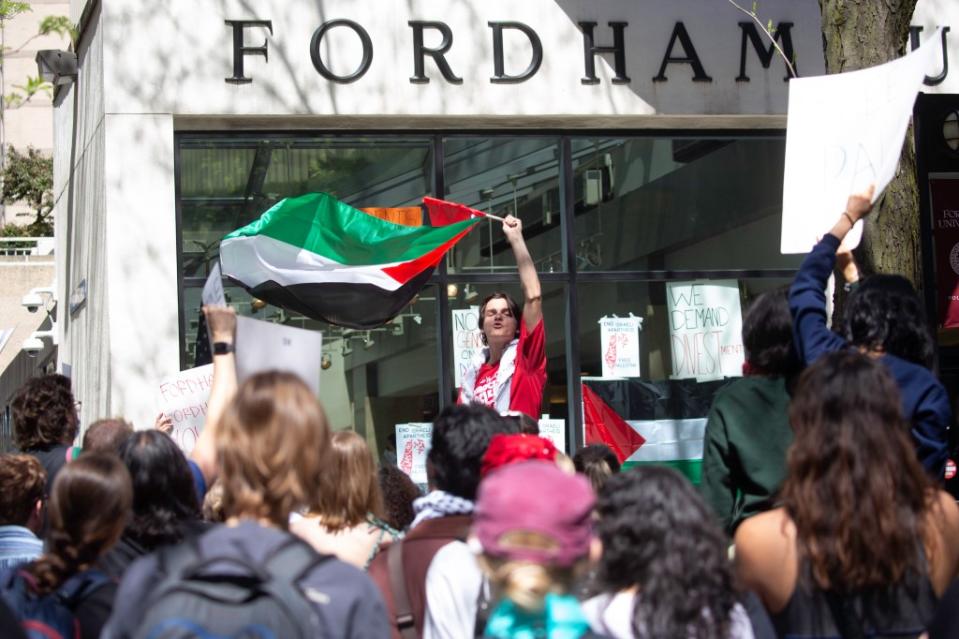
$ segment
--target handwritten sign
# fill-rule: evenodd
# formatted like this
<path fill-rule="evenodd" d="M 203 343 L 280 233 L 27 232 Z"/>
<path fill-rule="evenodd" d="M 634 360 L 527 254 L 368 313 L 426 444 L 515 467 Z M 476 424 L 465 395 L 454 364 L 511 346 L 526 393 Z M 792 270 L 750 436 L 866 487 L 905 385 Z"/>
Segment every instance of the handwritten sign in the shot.
<path fill-rule="evenodd" d="M 739 288 L 737 280 L 713 280 L 705 281 L 672 282 L 667 284 L 667 300 L 672 358 L 672 378 L 696 378 L 702 381 L 740 375 L 745 358 L 742 340 L 742 319 Z"/>
<path fill-rule="evenodd" d="M 187 455 L 191 452 L 203 428 L 206 417 L 208 399 L 212 383 L 213 364 L 182 371 L 161 381 L 157 391 L 157 403 L 160 411 L 169 417 L 173 423 L 173 431 L 171 437 Z"/>
<path fill-rule="evenodd" d="M 426 459 L 431 444 L 432 424 L 428 422 L 414 423 L 397 424 L 395 428 L 397 447 L 397 466 L 410 477 L 415 484 L 427 484 Z"/>
<path fill-rule="evenodd" d="M 818 237 L 828 232 L 844 209 L 849 195 L 864 191 L 871 183 L 876 185 L 874 202 L 895 174 L 916 95 L 926 74 L 934 73 L 940 38 L 938 30 L 915 51 L 895 61 L 858 71 L 790 80 L 784 179 L 781 253 L 804 253 L 810 250 Z M 860 242 L 862 224 L 858 223 L 845 240 L 852 249 Z"/>
<path fill-rule="evenodd" d="M 603 377 L 640 377 L 639 331 L 642 325 L 643 318 L 632 316 L 626 318 L 604 317 L 598 321 L 601 327 L 601 343 L 602 373 Z"/>
<path fill-rule="evenodd" d="M 479 306 L 471 306 L 467 309 L 455 309 L 451 311 L 452 317 L 452 328 L 455 386 L 459 389 L 464 374 L 469 368 L 475 355 L 483 349 L 482 334 L 478 327 L 478 320 Z"/>
<path fill-rule="evenodd" d="M 540 436 L 551 441 L 560 452 L 566 453 L 565 420 L 561 419 L 553 419 L 544 414 L 538 422 Z"/>

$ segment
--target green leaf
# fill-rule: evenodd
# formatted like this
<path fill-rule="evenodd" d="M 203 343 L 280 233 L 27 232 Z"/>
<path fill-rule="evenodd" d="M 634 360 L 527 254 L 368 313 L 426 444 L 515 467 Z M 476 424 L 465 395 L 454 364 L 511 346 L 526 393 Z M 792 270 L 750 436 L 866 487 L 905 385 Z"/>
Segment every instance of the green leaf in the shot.
<path fill-rule="evenodd" d="M 32 225 L 39 229 L 46 228 L 52 208 L 53 166 L 52 158 L 48 157 L 32 146 L 27 147 L 26 154 L 11 146 L 8 151 L 6 164 L 2 172 L 2 189 L 0 189 L 0 200 L 6 204 L 22 201 L 27 203 L 35 210 L 36 218 Z"/>
<path fill-rule="evenodd" d="M 75 44 L 78 36 L 78 30 L 68 17 L 56 15 L 58 16 L 47 16 L 40 23 L 38 31 L 39 36 L 54 34 L 69 38 L 71 42 Z"/>
<path fill-rule="evenodd" d="M 9 20 L 18 15 L 33 10 L 28 2 L 20 2 L 8 0 L 0 0 L 0 21 L 5 20 Z"/>

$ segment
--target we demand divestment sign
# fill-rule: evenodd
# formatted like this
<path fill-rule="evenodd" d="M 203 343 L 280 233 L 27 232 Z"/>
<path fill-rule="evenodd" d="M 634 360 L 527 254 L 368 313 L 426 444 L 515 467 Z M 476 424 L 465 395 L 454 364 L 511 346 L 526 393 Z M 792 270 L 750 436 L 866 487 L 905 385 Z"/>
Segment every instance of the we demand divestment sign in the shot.
<path fill-rule="evenodd" d="M 667 284 L 667 301 L 672 359 L 672 378 L 718 379 L 724 377 L 741 375 L 745 358 L 742 340 L 742 319 L 739 288 L 736 279 L 698 282 L 677 282 Z"/>

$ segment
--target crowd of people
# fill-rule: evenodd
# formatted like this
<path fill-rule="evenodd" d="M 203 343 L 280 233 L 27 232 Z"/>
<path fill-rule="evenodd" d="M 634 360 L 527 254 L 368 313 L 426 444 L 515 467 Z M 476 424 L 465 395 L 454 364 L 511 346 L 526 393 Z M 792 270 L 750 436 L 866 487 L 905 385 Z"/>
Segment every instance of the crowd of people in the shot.
<path fill-rule="evenodd" d="M 836 330 L 828 328 L 824 289 L 837 260 L 849 280 L 859 280 L 853 259 L 840 243 L 855 222 L 869 213 L 871 193 L 853 196 L 834 227 L 805 259 L 790 289 L 768 292 L 753 302 L 744 321 L 745 371 L 717 394 L 707 421 L 701 487 L 660 465 L 625 468 L 609 447 L 593 442 L 568 458 L 538 432 L 533 418 L 546 379 L 540 288 L 517 220 L 508 217 L 503 229 L 515 253 L 525 296 L 523 307 L 502 293 L 485 300 L 478 319 L 487 347 L 455 404 L 442 410 L 433 422 L 425 493 L 392 463 L 377 465 L 366 440 L 353 432 L 331 432 L 320 402 L 297 376 L 279 371 L 259 373 L 238 384 L 234 357 L 235 313 L 225 306 L 203 309 L 214 347 L 214 373 L 205 428 L 188 456 L 171 440 L 165 419 L 141 431 L 121 419 L 104 419 L 88 426 L 78 448 L 79 421 L 68 378 L 55 375 L 32 379 L 12 403 L 17 453 L 0 455 L 0 626 L 4 637 L 140 638 L 145 637 L 541 638 L 687 639 L 947 637 L 959 635 L 959 506 L 941 487 L 952 416 L 945 391 L 931 371 L 931 342 L 915 292 L 901 277 L 871 276 L 854 286 Z"/>

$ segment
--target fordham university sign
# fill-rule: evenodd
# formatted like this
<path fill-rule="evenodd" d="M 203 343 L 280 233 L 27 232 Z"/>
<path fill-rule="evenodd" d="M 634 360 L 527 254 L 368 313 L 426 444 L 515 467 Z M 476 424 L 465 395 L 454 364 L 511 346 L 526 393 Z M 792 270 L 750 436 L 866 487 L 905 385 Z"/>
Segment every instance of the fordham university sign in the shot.
<path fill-rule="evenodd" d="M 627 21 L 609 21 L 601 27 L 596 21 L 578 21 L 577 25 L 582 35 L 583 61 L 581 83 L 585 85 L 600 84 L 596 72 L 596 56 L 603 54 L 612 55 L 613 84 L 630 84 L 630 73 L 654 72 L 652 82 L 667 82 L 671 69 L 681 66 L 691 70 L 693 82 L 712 82 L 713 78 L 683 22 L 675 21 L 664 50 L 654 57 L 649 69 L 627 69 L 627 48 L 641 44 L 630 40 Z M 374 43 L 367 30 L 358 22 L 347 19 L 326 20 L 313 32 L 307 53 L 317 73 L 330 82 L 348 84 L 362 79 L 374 63 Z M 489 82 L 493 84 L 520 84 L 535 76 L 546 54 L 536 31 L 528 25 L 514 21 L 488 21 L 492 46 L 492 62 Z M 449 25 L 441 21 L 411 20 L 407 24 L 411 31 L 411 84 L 427 84 L 432 82 L 427 70 L 436 70 L 445 82 L 456 86 L 464 81 L 447 59 L 447 54 L 454 46 L 454 34 Z M 248 31 L 266 31 L 273 35 L 273 21 L 263 19 L 225 20 L 232 34 L 232 76 L 225 78 L 227 83 L 244 84 L 254 81 L 246 72 L 244 63 L 246 56 L 261 56 L 269 62 L 268 42 L 264 40 L 262 45 L 249 45 L 246 40 Z M 728 35 L 739 40 L 737 82 L 748 82 L 747 61 L 753 55 L 766 70 L 776 61 L 776 50 L 753 22 L 742 21 Z M 334 73 L 320 55 L 324 39 L 334 29 L 350 30 L 359 39 L 361 49 L 349 73 Z M 527 68 L 507 70 L 504 53 L 504 32 L 510 32 L 528 40 L 530 58 Z M 795 63 L 792 22 L 782 21 L 777 24 L 773 32 L 782 52 Z M 926 84 L 932 86 L 943 83 L 949 72 L 946 42 L 949 26 L 942 29 L 942 71 L 936 76 L 926 78 Z M 911 48 L 919 46 L 921 27 L 911 27 Z M 426 46 L 424 34 L 429 33 L 440 38 L 438 46 Z M 782 81 L 789 80 L 787 71 Z"/>

